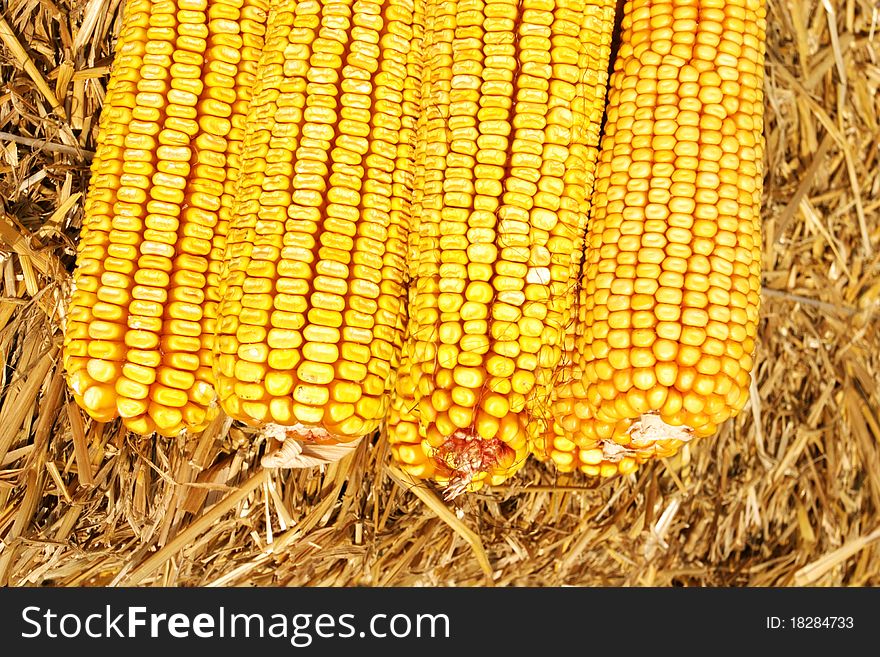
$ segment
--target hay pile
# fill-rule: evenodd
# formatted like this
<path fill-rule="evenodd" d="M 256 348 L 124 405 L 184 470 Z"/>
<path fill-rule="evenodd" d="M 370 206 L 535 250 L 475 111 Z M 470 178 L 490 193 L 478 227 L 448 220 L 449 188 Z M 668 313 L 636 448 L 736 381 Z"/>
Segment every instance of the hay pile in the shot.
<path fill-rule="evenodd" d="M 391 467 L 386 445 L 364 441 L 353 455 L 321 472 L 264 471 L 257 465 L 266 445 L 222 421 L 192 438 L 149 440 L 85 420 L 69 399 L 59 367 L 61 305 L 82 216 L 82 201 L 121 0 L 3 0 L 0 33 L 0 294 L 0 585 L 484 585 L 880 585 L 880 269 L 880 10 L 868 0 L 770 0 L 769 12 L 764 290 L 758 364 L 749 406 L 717 435 L 627 478 L 600 482 L 531 464 L 508 486 L 461 498 L 448 508 L 428 486 L 413 484 Z"/>

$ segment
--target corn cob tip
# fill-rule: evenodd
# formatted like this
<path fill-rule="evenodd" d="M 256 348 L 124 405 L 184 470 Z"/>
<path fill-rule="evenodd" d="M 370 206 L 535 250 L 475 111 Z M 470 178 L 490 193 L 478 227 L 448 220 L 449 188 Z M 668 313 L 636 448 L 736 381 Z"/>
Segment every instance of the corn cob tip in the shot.
<path fill-rule="evenodd" d="M 434 458 L 438 471 L 437 480 L 445 481 L 444 497 L 448 502 L 467 491 L 481 487 L 484 479 L 494 470 L 510 465 L 516 457 L 515 451 L 499 438 L 487 440 L 464 430 L 459 430 L 454 433 L 435 451 Z"/>
<path fill-rule="evenodd" d="M 620 444 L 612 440 L 603 440 L 598 443 L 602 453 L 602 460 L 608 464 L 619 464 L 628 457 L 632 457 L 637 454 L 639 449 L 662 443 L 676 451 L 684 444 L 693 439 L 695 432 L 693 428 L 685 425 L 677 426 L 665 422 L 657 411 L 651 411 L 640 415 L 638 419 L 634 420 L 625 433 L 630 437 L 630 441 L 627 445 Z M 627 474 L 634 470 L 635 461 L 632 466 L 612 468 L 607 468 L 608 472 Z"/>
<path fill-rule="evenodd" d="M 270 447 L 260 461 L 263 468 L 307 468 L 334 463 L 350 453 L 358 446 L 363 436 L 357 437 L 353 440 L 348 437 L 335 435 L 320 427 L 298 424 L 290 426 L 269 423 L 262 431 Z"/>
<path fill-rule="evenodd" d="M 677 426 L 669 424 L 663 420 L 658 412 L 652 411 L 641 415 L 638 419 L 634 421 L 627 431 L 631 438 L 634 446 L 648 445 L 663 440 L 675 440 L 683 442 L 689 442 L 694 437 L 694 428 L 685 425 Z"/>

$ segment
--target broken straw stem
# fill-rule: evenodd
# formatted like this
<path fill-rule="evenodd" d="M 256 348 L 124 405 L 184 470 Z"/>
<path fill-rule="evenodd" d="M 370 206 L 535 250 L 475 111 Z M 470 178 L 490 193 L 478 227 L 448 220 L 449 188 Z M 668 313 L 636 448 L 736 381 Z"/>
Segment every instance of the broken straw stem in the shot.
<path fill-rule="evenodd" d="M 28 54 L 17 38 L 8 22 L 0 15 L 0 39 L 9 50 L 18 64 L 30 77 L 40 92 L 50 104 L 53 110 L 63 120 L 67 119 L 64 109 Z"/>

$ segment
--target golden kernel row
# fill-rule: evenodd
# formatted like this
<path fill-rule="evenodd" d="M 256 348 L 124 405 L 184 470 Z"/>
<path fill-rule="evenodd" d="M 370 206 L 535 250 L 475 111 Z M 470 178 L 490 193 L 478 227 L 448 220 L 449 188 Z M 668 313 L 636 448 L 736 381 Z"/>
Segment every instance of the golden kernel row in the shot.
<path fill-rule="evenodd" d="M 625 7 L 621 45 L 613 74 L 587 243 L 579 319 L 582 331 L 575 344 L 580 374 L 561 390 L 557 408 L 567 441 L 582 451 L 613 445 L 610 455 L 622 470 L 629 457 L 638 462 L 673 450 L 692 435 L 707 436 L 746 403 L 757 330 L 761 255 L 760 213 L 763 146 L 762 95 L 763 50 L 766 10 L 760 0 L 719 3 L 714 0 L 699 0 L 688 6 L 632 0 Z M 577 463 L 572 450 L 564 450 L 563 462 Z M 678 21 L 689 21 L 683 34 L 671 27 Z M 634 436 L 652 436 L 639 445 Z"/>

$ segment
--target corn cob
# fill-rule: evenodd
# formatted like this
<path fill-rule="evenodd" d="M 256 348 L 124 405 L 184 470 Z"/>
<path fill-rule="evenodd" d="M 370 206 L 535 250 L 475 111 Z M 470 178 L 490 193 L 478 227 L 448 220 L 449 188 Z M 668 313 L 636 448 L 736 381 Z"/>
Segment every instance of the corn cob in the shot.
<path fill-rule="evenodd" d="M 264 53 L 259 66 L 244 144 L 239 190 L 230 226 L 223 278 L 214 365 L 221 405 L 231 417 L 256 425 L 272 424 L 290 428 L 289 436 L 325 442 L 352 441 L 376 429 L 385 414 L 403 332 L 404 271 L 413 171 L 413 147 L 418 104 L 418 61 L 422 6 L 412 0 L 326 2 L 281 0 L 270 20 Z"/>
<path fill-rule="evenodd" d="M 586 19 L 580 35 L 581 40 L 592 45 L 591 49 L 582 51 L 579 58 L 583 84 L 579 92 L 586 95 L 575 100 L 583 103 L 586 121 L 584 134 L 574 137 L 578 155 L 582 158 L 583 184 L 566 185 L 561 196 L 559 213 L 577 213 L 576 232 L 572 255 L 565 254 L 570 270 L 563 286 L 559 281 L 552 281 L 548 305 L 548 318 L 543 349 L 546 353 L 537 370 L 537 388 L 533 400 L 526 405 L 529 412 L 529 441 L 532 453 L 540 455 L 545 447 L 550 445 L 548 437 L 557 441 L 562 435 L 562 430 L 551 409 L 559 387 L 566 384 L 573 371 L 573 346 L 576 327 L 577 307 L 585 235 L 598 158 L 601 127 L 604 114 L 607 89 L 608 70 L 615 16 L 615 2 L 585 6 L 584 14 Z"/>
<path fill-rule="evenodd" d="M 397 450 L 405 464 L 421 470 L 424 457 L 432 458 L 434 466 L 423 469 L 453 494 L 501 482 L 523 465 L 528 451 L 529 415 L 546 402 L 535 397 L 545 391 L 561 352 L 560 343 L 570 304 L 586 219 L 585 202 L 592 183 L 614 11 L 611 2 L 525 0 L 427 1 L 423 83 L 424 171 L 415 190 L 418 247 L 413 249 L 410 333 L 402 355 L 410 371 L 410 389 L 397 392 L 417 403 L 422 452 Z"/>
<path fill-rule="evenodd" d="M 758 319 L 761 250 L 760 225 L 763 141 L 763 67 L 766 13 L 763 0 L 695 0 L 667 2 L 632 0 L 626 3 L 621 44 L 614 70 L 587 243 L 580 314 L 581 330 L 575 345 L 583 377 L 562 390 L 556 408 L 570 445 L 576 444 L 580 466 L 589 473 L 614 474 L 649 458 L 671 454 L 690 438 L 708 435 L 743 407 L 747 400 Z"/>
<path fill-rule="evenodd" d="M 216 312 L 219 260 L 235 176 L 244 109 L 248 101 L 254 67 L 263 42 L 267 5 L 263 0 L 130 0 L 126 5 L 99 130 L 78 251 L 74 283 L 66 318 L 64 363 L 73 397 L 95 419 L 104 423 L 119 415 L 126 426 L 137 433 L 175 435 L 184 429 L 199 430 L 207 424 L 214 398 L 210 365 L 211 342 Z"/>

